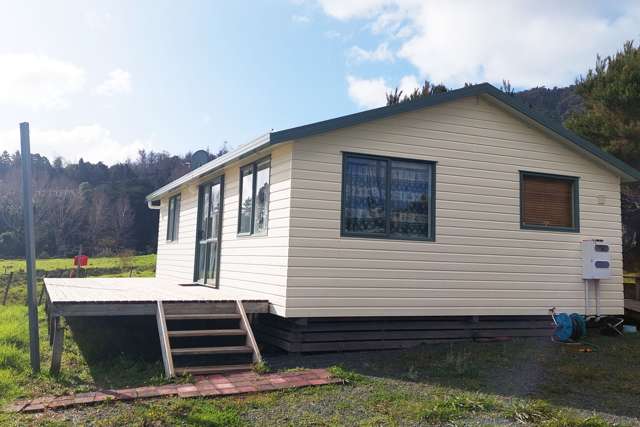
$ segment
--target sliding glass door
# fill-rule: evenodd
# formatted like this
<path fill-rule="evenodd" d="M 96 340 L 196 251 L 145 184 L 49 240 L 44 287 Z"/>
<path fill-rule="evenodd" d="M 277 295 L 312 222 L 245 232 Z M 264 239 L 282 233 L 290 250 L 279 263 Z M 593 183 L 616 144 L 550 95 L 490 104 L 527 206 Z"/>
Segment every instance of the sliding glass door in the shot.
<path fill-rule="evenodd" d="M 195 281 L 212 286 L 217 286 L 218 282 L 219 260 L 219 252 L 221 232 L 222 205 L 223 195 L 223 177 L 218 177 L 213 181 L 200 186 L 199 194 L 198 215 L 196 247 Z"/>

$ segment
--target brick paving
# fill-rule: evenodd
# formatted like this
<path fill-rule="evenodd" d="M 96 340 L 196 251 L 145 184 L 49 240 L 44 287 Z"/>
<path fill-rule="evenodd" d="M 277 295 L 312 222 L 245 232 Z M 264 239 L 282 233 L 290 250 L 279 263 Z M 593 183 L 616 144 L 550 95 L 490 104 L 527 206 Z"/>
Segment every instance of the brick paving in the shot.
<path fill-rule="evenodd" d="M 326 369 L 310 369 L 306 370 L 278 373 L 260 374 L 249 372 L 196 376 L 192 384 L 169 384 L 158 386 L 148 386 L 133 388 L 106 390 L 60 396 L 48 396 L 27 400 L 17 400 L 5 408 L 5 412 L 20 412 L 27 413 L 42 412 L 48 410 L 57 410 L 82 405 L 92 404 L 107 401 L 126 401 L 171 396 L 176 396 L 184 398 L 243 394 L 336 383 L 342 381 L 332 377 Z"/>

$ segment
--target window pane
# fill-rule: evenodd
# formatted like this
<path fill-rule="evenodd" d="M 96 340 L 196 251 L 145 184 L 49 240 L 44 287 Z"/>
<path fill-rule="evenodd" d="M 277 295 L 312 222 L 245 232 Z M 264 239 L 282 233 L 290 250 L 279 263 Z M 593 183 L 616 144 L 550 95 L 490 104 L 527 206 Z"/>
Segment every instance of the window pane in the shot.
<path fill-rule="evenodd" d="M 178 238 L 179 230 L 180 210 L 180 206 L 181 196 L 179 195 L 175 197 L 174 215 L 174 219 L 173 234 L 172 240 L 177 240 Z"/>
<path fill-rule="evenodd" d="M 220 201 L 220 184 L 216 184 L 211 186 L 211 224 L 209 228 L 209 237 L 217 238 L 218 232 L 219 223 Z"/>
<path fill-rule="evenodd" d="M 172 241 L 177 240 L 178 232 L 179 221 L 180 203 L 180 195 L 169 198 L 168 209 L 167 234 L 167 240 Z"/>
<path fill-rule="evenodd" d="M 574 227 L 573 212 L 573 189 L 574 181 L 567 179 L 554 178 L 523 175 L 523 192 L 522 196 L 523 210 L 522 224 L 527 225 L 531 225 L 557 227 L 565 227 L 569 228 Z"/>
<path fill-rule="evenodd" d="M 270 167 L 270 162 L 267 161 L 257 165 L 256 188 L 255 213 L 254 224 L 254 233 L 261 233 L 267 231 L 267 226 L 269 203 L 269 189 Z"/>
<path fill-rule="evenodd" d="M 212 241 L 207 244 L 207 263 L 208 261 L 207 270 L 207 282 L 215 284 L 215 281 L 211 279 L 215 279 L 217 258 L 217 241 Z"/>
<path fill-rule="evenodd" d="M 199 239 L 203 240 L 207 239 L 209 235 L 208 230 L 209 219 L 210 213 L 210 202 L 209 204 L 210 196 L 210 187 L 206 185 L 203 189 L 202 199 L 201 212 L 202 218 L 199 224 Z"/>
<path fill-rule="evenodd" d="M 344 189 L 344 231 L 352 233 L 385 233 L 386 229 L 385 208 L 386 161 L 368 158 L 349 156 L 345 160 Z"/>
<path fill-rule="evenodd" d="M 241 195 L 242 199 L 240 202 L 240 210 L 239 233 L 250 233 L 251 231 L 252 202 L 253 192 L 253 168 L 250 167 L 242 171 L 241 188 Z"/>
<path fill-rule="evenodd" d="M 431 186 L 431 165 L 421 163 L 398 161 L 391 161 L 390 200 L 390 234 L 395 237 L 412 238 L 425 238 L 429 236 L 429 218 Z"/>
<path fill-rule="evenodd" d="M 172 240 L 173 217 L 173 207 L 176 201 L 172 198 L 170 198 L 168 204 L 168 210 L 167 227 L 167 231 L 166 240 Z"/>

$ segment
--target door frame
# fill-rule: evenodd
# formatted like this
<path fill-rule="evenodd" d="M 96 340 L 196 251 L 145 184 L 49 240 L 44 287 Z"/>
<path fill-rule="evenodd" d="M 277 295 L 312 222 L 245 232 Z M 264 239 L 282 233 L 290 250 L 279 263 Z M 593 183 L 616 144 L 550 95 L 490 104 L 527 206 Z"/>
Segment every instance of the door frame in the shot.
<path fill-rule="evenodd" d="M 193 281 L 210 287 L 219 288 L 219 279 L 221 252 L 222 230 L 222 225 L 224 213 L 224 190 L 225 184 L 224 175 L 220 175 L 202 182 L 198 186 L 197 215 L 196 221 L 195 250 L 193 276 Z M 215 279 L 214 283 L 205 283 L 206 278 L 199 278 L 200 236 L 199 237 L 200 227 L 200 223 L 203 212 L 204 187 L 220 183 L 220 208 L 218 224 L 216 232 L 217 234 L 217 247 L 215 265 Z M 209 200 L 211 204 L 211 198 Z"/>

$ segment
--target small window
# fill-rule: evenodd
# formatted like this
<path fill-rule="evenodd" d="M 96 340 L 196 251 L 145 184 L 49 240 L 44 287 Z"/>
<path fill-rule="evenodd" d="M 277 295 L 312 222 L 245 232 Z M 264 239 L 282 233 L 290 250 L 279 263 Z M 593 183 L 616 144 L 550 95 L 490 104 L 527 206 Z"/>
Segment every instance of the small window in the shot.
<path fill-rule="evenodd" d="M 180 202 L 181 198 L 180 194 L 169 198 L 168 213 L 167 236 L 167 241 L 174 241 L 178 240 L 179 223 L 180 211 Z"/>
<path fill-rule="evenodd" d="M 240 176 L 240 198 L 238 232 L 240 234 L 264 234 L 267 232 L 270 188 L 270 159 L 263 159 L 242 168 Z"/>
<path fill-rule="evenodd" d="M 521 229 L 534 229 L 558 231 L 579 231 L 578 190 L 578 178 L 529 172 L 520 172 L 520 183 L 521 193 L 520 197 L 521 213 Z"/>
<path fill-rule="evenodd" d="M 434 240 L 435 193 L 434 189 L 435 175 L 435 166 L 434 162 L 388 158 L 375 156 L 352 154 L 345 154 L 343 163 L 342 202 L 342 236 L 421 240 Z"/>

